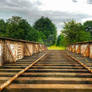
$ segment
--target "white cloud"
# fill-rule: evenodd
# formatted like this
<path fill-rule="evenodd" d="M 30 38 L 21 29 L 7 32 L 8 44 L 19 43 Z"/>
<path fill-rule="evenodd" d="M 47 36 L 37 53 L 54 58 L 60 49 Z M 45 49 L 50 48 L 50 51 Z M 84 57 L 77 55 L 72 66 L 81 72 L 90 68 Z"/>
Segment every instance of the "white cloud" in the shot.
<path fill-rule="evenodd" d="M 91 15 L 92 15 L 92 11 L 91 13 L 92 9 L 92 5 L 87 4 L 87 0 L 78 0 L 78 2 L 76 3 L 72 2 L 72 0 L 39 0 L 42 1 L 42 6 L 41 4 L 40 9 L 45 10 L 59 11 L 64 11 L 62 12 L 66 11 L 64 12 L 78 13 L 76 14 L 81 13 Z"/>
<path fill-rule="evenodd" d="M 88 17 L 90 18 L 85 18 L 80 21 L 83 23 L 86 21 L 87 21 L 91 20 L 92 22 L 92 17 Z"/>

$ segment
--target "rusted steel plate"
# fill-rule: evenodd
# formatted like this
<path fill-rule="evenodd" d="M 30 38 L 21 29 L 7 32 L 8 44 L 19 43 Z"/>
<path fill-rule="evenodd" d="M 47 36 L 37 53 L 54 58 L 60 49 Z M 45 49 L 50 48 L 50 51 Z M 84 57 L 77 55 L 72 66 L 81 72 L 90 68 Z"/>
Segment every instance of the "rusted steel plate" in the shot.
<path fill-rule="evenodd" d="M 86 56 L 85 53 L 86 50 L 88 45 L 86 44 L 81 44 L 81 54 L 84 56 Z"/>
<path fill-rule="evenodd" d="M 3 47 L 4 49 L 3 43 L 4 42 L 0 41 L 0 66 L 2 66 L 4 62 L 3 57 Z"/>
<path fill-rule="evenodd" d="M 90 44 L 90 48 L 89 46 L 90 50 L 89 53 L 89 57 L 92 58 L 92 44 Z"/>
<path fill-rule="evenodd" d="M 76 50 L 75 52 L 78 53 L 80 53 L 80 44 L 76 44 L 76 48 L 75 46 Z"/>
<path fill-rule="evenodd" d="M 75 52 L 75 45 L 72 45 L 72 52 Z"/>
<path fill-rule="evenodd" d="M 31 56 L 33 53 L 33 44 L 29 43 L 25 43 L 25 54 L 24 52 L 25 56 Z"/>
<path fill-rule="evenodd" d="M 20 40 L 16 40 L 8 38 L 0 38 L 0 66 L 1 66 L 6 63 L 13 63 L 20 59 L 21 59 L 25 56 L 31 56 L 32 54 L 40 52 L 46 50 L 46 47 L 42 44 L 28 41 Z M 41 44 L 41 49 L 40 47 Z M 26 49 L 25 47 L 26 45 Z"/>
<path fill-rule="evenodd" d="M 90 44 L 88 43 L 83 43 L 81 44 L 75 44 L 70 46 L 71 48 L 70 52 L 71 51 L 77 53 L 81 53 L 82 55 L 88 57 L 92 57 L 91 54 L 92 53 L 91 50 L 92 49 Z"/>

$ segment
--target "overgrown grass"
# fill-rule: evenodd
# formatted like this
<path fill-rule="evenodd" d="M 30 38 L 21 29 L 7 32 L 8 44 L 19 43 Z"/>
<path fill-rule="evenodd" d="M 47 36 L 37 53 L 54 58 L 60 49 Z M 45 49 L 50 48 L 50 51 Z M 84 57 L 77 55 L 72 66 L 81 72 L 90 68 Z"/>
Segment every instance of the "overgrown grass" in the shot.
<path fill-rule="evenodd" d="M 65 47 L 61 46 L 51 46 L 47 48 L 49 49 L 47 50 L 65 50 Z"/>

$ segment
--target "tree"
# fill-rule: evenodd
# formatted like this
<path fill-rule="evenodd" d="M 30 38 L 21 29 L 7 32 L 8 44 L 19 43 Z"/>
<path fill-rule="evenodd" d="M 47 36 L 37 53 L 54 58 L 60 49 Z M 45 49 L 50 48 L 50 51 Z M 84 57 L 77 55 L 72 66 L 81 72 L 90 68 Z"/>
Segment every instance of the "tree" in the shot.
<path fill-rule="evenodd" d="M 0 35 L 1 37 L 6 35 L 6 24 L 4 20 L 2 19 L 0 19 Z"/>
<path fill-rule="evenodd" d="M 85 23 L 83 24 L 86 31 L 90 32 L 92 36 L 92 21 L 85 21 L 87 22 L 83 22 Z"/>
<path fill-rule="evenodd" d="M 66 41 L 67 43 L 65 35 L 62 33 L 58 36 L 57 40 L 57 44 L 55 45 L 60 46 L 66 46 L 67 45 Z"/>
<path fill-rule="evenodd" d="M 39 42 L 43 43 L 43 41 L 40 35 L 40 31 L 39 33 L 36 29 L 32 28 L 28 35 L 28 39 L 31 41 Z"/>
<path fill-rule="evenodd" d="M 28 40 L 38 42 L 43 42 L 43 41 L 40 35 L 40 32 L 33 28 L 26 20 L 27 19 L 23 19 L 22 17 L 17 16 L 13 16 L 13 17 L 8 19 L 6 23 L 6 29 L 7 37 L 18 39 Z"/>
<path fill-rule="evenodd" d="M 91 40 L 91 36 L 90 32 L 82 31 L 80 31 L 79 34 L 80 37 L 79 42 L 86 41 L 90 41 Z"/>
<path fill-rule="evenodd" d="M 63 33 L 65 34 L 67 41 L 68 45 L 69 44 L 76 42 L 87 41 L 91 40 L 91 36 L 90 33 L 85 31 L 84 26 L 80 23 L 78 23 L 73 20 L 71 21 L 70 21 L 66 23 L 65 22 Z"/>
<path fill-rule="evenodd" d="M 42 17 L 36 21 L 34 25 L 34 28 L 40 32 L 43 32 L 41 33 L 42 34 L 42 38 L 44 42 L 46 45 L 52 45 L 52 44 L 55 44 L 56 41 L 56 35 L 57 33 L 56 33 L 56 28 L 55 26 L 49 18 Z M 43 33 L 43 34 L 42 34 Z"/>
<path fill-rule="evenodd" d="M 13 16 L 13 17 L 8 19 L 6 23 L 8 25 L 6 26 L 7 28 L 6 32 L 7 30 L 7 36 L 13 38 L 19 39 L 28 40 L 28 35 L 31 29 L 31 27 L 29 23 L 24 19 L 22 19 L 22 18 L 17 16 Z M 20 34 L 21 34 L 21 35 L 20 36 Z"/>

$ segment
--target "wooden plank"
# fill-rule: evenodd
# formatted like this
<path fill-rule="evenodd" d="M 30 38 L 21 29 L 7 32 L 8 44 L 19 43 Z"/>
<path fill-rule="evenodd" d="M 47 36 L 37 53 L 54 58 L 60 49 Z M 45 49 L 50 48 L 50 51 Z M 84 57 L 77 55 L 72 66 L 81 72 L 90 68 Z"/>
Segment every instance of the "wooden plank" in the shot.
<path fill-rule="evenodd" d="M 46 72 L 40 73 L 36 73 L 38 72 L 33 73 L 27 72 L 29 73 L 25 73 L 22 75 L 69 75 L 73 76 L 80 75 L 85 75 L 83 76 L 88 75 L 92 75 L 91 73 L 59 73 L 55 72 L 51 73 L 52 72 L 44 73 Z"/>
<path fill-rule="evenodd" d="M 37 63 L 39 64 L 35 64 L 35 66 L 57 66 L 68 65 L 72 65 L 70 66 L 74 65 L 77 66 L 75 65 L 80 65 L 78 64 L 41 64 Z"/>
<path fill-rule="evenodd" d="M 11 78 L 12 77 L 0 77 L 0 80 L 7 80 Z"/>
<path fill-rule="evenodd" d="M 79 66 L 33 66 L 33 68 L 76 68 L 83 69 L 83 67 Z M 12 66 L 11 65 L 11 67 L 12 67 Z"/>
<path fill-rule="evenodd" d="M 5 69 L 0 69 L 0 71 L 7 71 L 11 70 L 14 71 L 19 70 L 19 71 L 23 69 L 13 69 L 15 68 L 9 69 L 7 69 L 3 68 Z"/>
<path fill-rule="evenodd" d="M 32 70 L 33 71 L 37 70 L 42 71 L 81 71 L 79 72 L 84 71 L 88 71 L 85 69 L 69 69 L 65 68 L 67 69 L 28 69 L 31 71 Z"/>
<path fill-rule="evenodd" d="M 7 69 L 12 68 L 25 68 L 27 66 L 7 66 L 7 65 L 2 68 L 9 68 Z"/>
<path fill-rule="evenodd" d="M 26 65 L 30 65 L 28 64 L 22 64 L 22 62 L 19 64 L 15 63 L 11 64 L 7 64 L 8 67 L 8 65 L 10 66 L 14 65 L 12 66 L 17 66 L 17 65 L 21 66 L 24 65 L 22 66 Z"/>
<path fill-rule="evenodd" d="M 31 68 L 49 68 L 49 69 L 53 68 L 57 69 L 55 68 L 62 68 L 60 69 L 65 68 L 71 68 L 69 69 L 74 68 L 83 69 L 83 67 L 74 66 L 70 67 L 72 66 L 34 66 Z M 2 68 L 25 68 L 27 66 L 5 66 Z"/>
<path fill-rule="evenodd" d="M 0 75 L 12 75 L 16 74 L 16 72 L 0 72 Z"/>
<path fill-rule="evenodd" d="M 15 80 L 17 80 L 21 81 L 20 80 L 22 81 L 23 79 L 24 81 L 29 80 L 53 80 L 54 82 L 54 80 L 67 81 L 92 81 L 92 78 L 70 78 L 66 77 L 68 78 L 64 77 L 66 78 L 60 77 L 56 78 L 52 77 L 20 77 Z M 0 78 L 1 78 L 1 77 L 0 76 Z"/>
<path fill-rule="evenodd" d="M 38 88 L 43 89 L 64 89 L 62 88 L 67 89 L 92 89 L 92 84 L 11 84 L 8 88 L 9 90 L 9 88 L 13 89 L 11 88 L 23 89 L 21 88 L 25 89 L 30 88 L 35 89 L 37 88 L 40 89 Z"/>
<path fill-rule="evenodd" d="M 88 70 L 80 69 L 29 69 L 30 73 L 32 71 L 53 71 L 58 72 L 58 71 L 62 72 L 63 71 L 67 72 L 71 71 L 76 72 L 77 71 L 82 72 L 86 72 Z M 21 71 L 23 69 L 17 69 L 11 68 L 13 69 L 0 69 L 0 71 Z"/>

